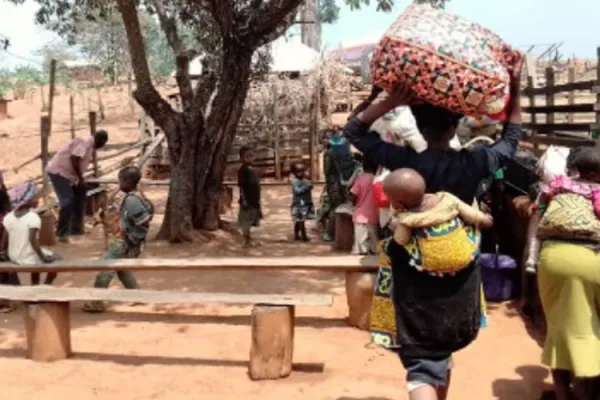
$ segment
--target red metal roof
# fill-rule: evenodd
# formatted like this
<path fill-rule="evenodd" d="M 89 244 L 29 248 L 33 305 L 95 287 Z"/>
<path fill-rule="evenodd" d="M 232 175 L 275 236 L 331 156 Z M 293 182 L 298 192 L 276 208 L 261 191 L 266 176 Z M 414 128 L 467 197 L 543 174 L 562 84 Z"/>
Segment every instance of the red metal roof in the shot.
<path fill-rule="evenodd" d="M 342 64 L 360 62 L 362 58 L 365 53 L 372 50 L 375 46 L 375 44 L 361 44 L 363 45 L 358 45 L 335 50 L 331 51 L 331 57 L 337 60 Z"/>

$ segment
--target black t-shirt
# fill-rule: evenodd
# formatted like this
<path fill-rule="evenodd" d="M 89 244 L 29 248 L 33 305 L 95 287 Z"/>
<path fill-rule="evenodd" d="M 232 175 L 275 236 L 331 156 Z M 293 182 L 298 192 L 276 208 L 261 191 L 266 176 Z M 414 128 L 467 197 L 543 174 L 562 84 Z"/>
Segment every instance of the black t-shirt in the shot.
<path fill-rule="evenodd" d="M 260 208 L 261 193 L 260 182 L 256 173 L 252 167 L 243 165 L 238 169 L 238 185 L 241 193 L 240 200 L 240 204 L 242 204 L 242 196 L 243 196 L 248 207 L 253 208 Z"/>

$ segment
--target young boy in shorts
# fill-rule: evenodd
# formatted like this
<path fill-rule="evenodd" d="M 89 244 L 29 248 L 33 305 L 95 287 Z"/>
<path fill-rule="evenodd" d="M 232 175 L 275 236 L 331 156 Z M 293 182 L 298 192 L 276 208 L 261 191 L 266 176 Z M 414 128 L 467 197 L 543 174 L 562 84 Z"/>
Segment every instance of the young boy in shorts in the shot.
<path fill-rule="evenodd" d="M 138 190 L 138 185 L 141 179 L 141 170 L 133 165 L 119 170 L 119 183 L 120 189 L 125 195 L 121 203 L 118 218 L 118 226 L 115 240 L 109 246 L 103 259 L 123 259 L 138 258 L 143 249 L 154 213 L 154 205 Z M 103 271 L 96 276 L 94 288 L 108 288 L 112 280 L 116 275 L 126 289 L 138 289 L 139 285 L 133 274 L 129 271 Z M 105 304 L 100 301 L 87 302 L 83 307 L 83 311 L 95 313 L 104 312 L 106 308 Z"/>

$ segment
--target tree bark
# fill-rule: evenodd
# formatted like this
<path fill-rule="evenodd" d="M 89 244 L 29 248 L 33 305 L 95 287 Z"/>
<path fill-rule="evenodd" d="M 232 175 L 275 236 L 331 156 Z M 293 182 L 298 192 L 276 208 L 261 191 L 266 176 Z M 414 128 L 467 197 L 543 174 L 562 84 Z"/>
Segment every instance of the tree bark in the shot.
<path fill-rule="evenodd" d="M 250 84 L 252 55 L 257 47 L 272 39 L 291 24 L 293 13 L 302 0 L 278 0 L 249 14 L 244 10 L 237 10 L 230 1 L 208 0 L 205 5 L 214 18 L 220 32 L 220 52 L 213 53 L 219 62 L 218 68 L 209 72 L 209 78 L 192 89 L 188 73 L 189 52 L 184 52 L 177 28 L 175 16 L 161 0 L 153 0 L 161 26 L 176 57 L 177 65 L 177 80 L 180 91 L 183 112 L 176 111 L 160 95 L 152 83 L 135 1 L 131 0 L 117 0 L 126 30 L 137 89 L 133 94 L 134 98 L 166 135 L 171 163 L 171 179 L 165 216 L 158 237 L 173 242 L 191 241 L 191 228 L 215 230 L 220 227 L 218 208 L 227 156 L 230 150 Z M 235 22 L 240 19 L 246 19 L 245 23 Z"/>
<path fill-rule="evenodd" d="M 196 171 L 199 175 L 204 171 L 209 172 L 199 176 L 197 183 L 193 225 L 197 229 L 217 230 L 220 225 L 218 207 L 224 173 L 228 154 L 235 135 L 237 125 L 242 113 L 250 81 L 252 52 L 241 48 L 234 42 L 225 41 L 222 62 L 224 73 L 216 85 L 214 99 L 209 107 L 211 111 L 205 116 L 206 122 L 206 130 L 199 143 Z"/>

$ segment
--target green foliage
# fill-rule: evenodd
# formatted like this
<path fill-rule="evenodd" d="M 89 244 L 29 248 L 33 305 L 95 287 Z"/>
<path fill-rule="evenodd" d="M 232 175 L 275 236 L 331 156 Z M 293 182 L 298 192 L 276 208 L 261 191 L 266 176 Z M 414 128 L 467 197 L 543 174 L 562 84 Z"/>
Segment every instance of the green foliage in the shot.
<path fill-rule="evenodd" d="M 321 0 L 319 6 L 320 7 L 319 12 L 319 21 L 322 23 L 335 23 L 339 18 L 340 8 L 336 2 L 336 0 Z"/>

